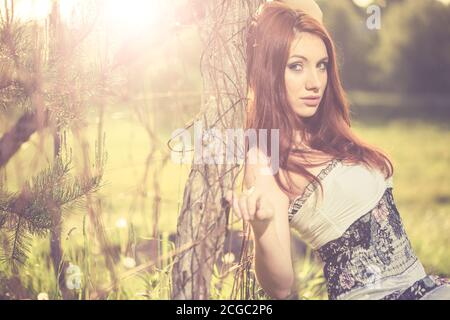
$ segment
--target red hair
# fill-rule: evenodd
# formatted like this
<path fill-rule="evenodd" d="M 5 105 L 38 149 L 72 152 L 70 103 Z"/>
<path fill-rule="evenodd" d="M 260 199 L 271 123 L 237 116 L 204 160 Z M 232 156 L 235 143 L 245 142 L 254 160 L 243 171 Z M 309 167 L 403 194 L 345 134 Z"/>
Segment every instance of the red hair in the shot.
<path fill-rule="evenodd" d="M 326 29 L 316 20 L 302 11 L 293 9 L 282 3 L 270 2 L 262 5 L 248 27 L 246 40 L 247 70 L 247 82 L 249 94 L 246 129 L 267 129 L 269 145 L 267 156 L 271 158 L 270 129 L 279 129 L 279 171 L 274 175 L 277 183 L 283 191 L 293 197 L 297 196 L 299 191 L 290 176 L 291 172 L 302 175 L 309 181 L 316 180 L 322 189 L 320 181 L 304 167 L 311 167 L 306 160 L 310 151 L 293 149 L 294 132 L 299 132 L 301 139 L 311 147 L 333 157 L 355 163 L 362 163 L 370 167 L 379 169 L 387 178 L 393 175 L 393 165 L 387 155 L 379 149 L 363 141 L 352 132 L 349 113 L 349 105 L 344 93 L 339 76 L 334 45 L 332 40 Z M 328 70 L 328 82 L 320 105 L 315 115 L 309 118 L 303 118 L 297 115 L 289 105 L 285 84 L 285 72 L 291 45 L 296 35 L 301 32 L 311 33 L 322 39 L 326 47 L 329 59 Z M 287 186 L 281 181 L 280 173 L 287 179 Z M 246 152 L 250 148 L 246 142 Z"/>

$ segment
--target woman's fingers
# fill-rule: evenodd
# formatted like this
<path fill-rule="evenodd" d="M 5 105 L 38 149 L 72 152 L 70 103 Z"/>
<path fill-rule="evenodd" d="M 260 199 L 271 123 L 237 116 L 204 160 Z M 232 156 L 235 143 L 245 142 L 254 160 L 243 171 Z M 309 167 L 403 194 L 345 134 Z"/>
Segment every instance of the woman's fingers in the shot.
<path fill-rule="evenodd" d="M 258 195 L 256 192 L 252 192 L 247 198 L 247 206 L 250 220 L 254 220 L 256 217 L 257 203 L 258 199 Z"/>
<path fill-rule="evenodd" d="M 251 221 L 258 218 L 257 215 L 259 197 L 258 193 L 254 190 L 250 190 L 250 192 L 245 192 L 238 197 L 235 192 L 229 191 L 226 194 L 225 199 L 232 205 L 233 211 L 238 218 L 247 221 Z"/>
<path fill-rule="evenodd" d="M 265 220 L 273 218 L 274 214 L 274 208 L 270 201 L 267 199 L 260 197 L 259 202 L 256 214 L 257 218 L 261 220 Z"/>

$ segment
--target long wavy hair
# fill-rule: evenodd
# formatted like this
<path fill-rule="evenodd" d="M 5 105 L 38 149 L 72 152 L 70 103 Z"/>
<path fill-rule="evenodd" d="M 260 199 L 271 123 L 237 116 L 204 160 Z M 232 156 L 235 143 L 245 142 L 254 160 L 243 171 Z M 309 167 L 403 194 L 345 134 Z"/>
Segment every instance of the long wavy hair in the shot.
<path fill-rule="evenodd" d="M 318 151 L 339 159 L 358 164 L 364 164 L 369 167 L 379 169 L 387 178 L 393 175 L 394 168 L 388 156 L 381 150 L 363 141 L 352 132 L 349 113 L 349 104 L 345 96 L 339 76 L 334 44 L 329 34 L 322 24 L 310 16 L 299 10 L 295 10 L 282 3 L 270 2 L 262 5 L 251 20 L 246 32 L 247 84 L 249 93 L 247 111 L 246 129 L 268 129 L 268 141 L 267 156 L 271 158 L 270 134 L 272 129 L 279 129 L 279 170 L 274 176 L 280 188 L 292 199 L 302 191 L 293 181 L 291 173 L 300 174 L 310 182 L 314 180 L 318 182 L 323 193 L 322 186 L 319 179 L 306 168 L 322 164 L 312 164 L 307 158 Z M 296 35 L 301 32 L 311 33 L 321 38 L 325 44 L 329 58 L 328 73 L 328 82 L 321 102 L 315 115 L 308 118 L 303 118 L 297 115 L 288 102 L 285 84 L 285 72 L 291 45 Z M 302 141 L 314 150 L 301 150 L 293 147 L 295 133 L 300 136 Z M 246 141 L 246 152 L 250 146 Z M 285 181 L 280 178 L 282 174 Z"/>

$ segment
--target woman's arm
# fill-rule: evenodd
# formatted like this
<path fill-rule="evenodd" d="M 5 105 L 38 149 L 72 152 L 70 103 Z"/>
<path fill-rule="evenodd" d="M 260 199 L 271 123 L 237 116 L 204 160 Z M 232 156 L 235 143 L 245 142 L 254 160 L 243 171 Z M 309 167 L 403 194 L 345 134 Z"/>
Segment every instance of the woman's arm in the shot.
<path fill-rule="evenodd" d="M 289 296 L 292 292 L 294 281 L 294 273 L 292 263 L 290 248 L 290 239 L 288 226 L 284 223 L 280 221 L 275 221 L 266 225 L 258 222 L 251 222 L 254 236 L 255 249 L 254 253 L 255 257 L 255 271 L 258 282 L 268 295 L 276 299 L 283 299 Z"/>
<path fill-rule="evenodd" d="M 243 195 L 238 199 L 230 199 L 233 203 L 233 210 L 237 215 L 250 223 L 254 234 L 255 252 L 255 270 L 258 282 L 268 295 L 276 299 L 283 299 L 290 295 L 294 282 L 294 274 L 291 255 L 290 232 L 287 212 L 289 202 L 287 197 L 279 188 L 273 176 L 261 170 L 268 170 L 269 168 L 260 162 L 256 164 L 250 164 L 246 160 L 244 183 L 247 189 L 253 187 L 253 192 Z M 254 148 L 249 154 L 259 153 L 260 157 L 265 156 Z"/>
<path fill-rule="evenodd" d="M 320 8 L 317 3 L 313 0 L 277 0 L 277 1 L 285 3 L 295 9 L 299 9 L 314 17 L 317 21 L 323 22 L 323 14 Z"/>

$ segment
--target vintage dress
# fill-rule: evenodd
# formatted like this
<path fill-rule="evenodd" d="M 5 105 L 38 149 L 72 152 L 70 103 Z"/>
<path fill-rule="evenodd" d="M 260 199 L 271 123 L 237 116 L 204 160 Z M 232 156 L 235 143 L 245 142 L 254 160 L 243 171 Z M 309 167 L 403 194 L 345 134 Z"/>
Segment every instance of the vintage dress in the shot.
<path fill-rule="evenodd" d="M 302 194 L 290 203 L 288 214 L 290 226 L 298 232 L 303 240 L 313 248 L 324 264 L 324 275 L 326 279 L 329 299 L 419 299 L 429 297 L 450 299 L 450 286 L 445 279 L 434 276 L 427 276 L 421 263 L 417 257 L 405 232 L 399 213 L 396 208 L 393 197 L 393 177 L 386 179 L 380 171 L 372 169 L 362 164 L 349 164 L 339 159 L 333 159 L 317 176 L 323 185 L 324 193 L 322 197 L 318 183 L 314 181 L 307 186 Z"/>

